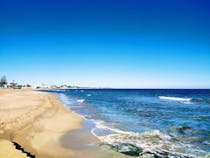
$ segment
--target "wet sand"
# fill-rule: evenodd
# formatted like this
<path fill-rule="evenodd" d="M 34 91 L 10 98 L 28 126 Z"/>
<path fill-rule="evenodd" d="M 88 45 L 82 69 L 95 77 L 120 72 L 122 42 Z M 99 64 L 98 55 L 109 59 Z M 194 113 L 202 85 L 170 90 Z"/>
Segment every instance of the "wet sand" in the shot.
<path fill-rule="evenodd" d="M 100 146 L 101 142 L 93 135 L 91 133 L 91 128 L 92 126 L 89 121 L 84 120 L 82 124 L 83 126 L 82 128 L 73 130 L 69 132 L 68 132 L 60 138 L 61 144 L 66 148 L 72 149 L 73 151 L 77 153 L 76 156 L 76 158 L 84 158 L 132 158 L 131 156 L 127 156 L 109 149 L 110 148 L 108 148 L 104 146 Z"/>
<path fill-rule="evenodd" d="M 89 158 L 126 158 L 127 156 L 99 147 L 100 141 L 90 133 L 90 126 L 84 122 L 82 117 L 66 108 L 55 95 L 48 93 L 29 90 L 15 90 L 1 89 L 0 92 L 0 157 L 10 158 L 10 154 L 18 158 L 25 158 L 27 155 L 18 150 L 16 150 L 12 142 L 16 142 L 24 148 L 24 150 L 36 156 L 36 158 L 80 158 L 84 157 Z"/>

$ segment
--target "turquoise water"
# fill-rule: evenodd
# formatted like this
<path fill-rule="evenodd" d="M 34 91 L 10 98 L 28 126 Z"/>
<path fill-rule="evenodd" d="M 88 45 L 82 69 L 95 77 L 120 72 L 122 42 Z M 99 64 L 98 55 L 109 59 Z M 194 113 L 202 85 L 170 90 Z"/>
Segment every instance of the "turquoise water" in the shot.
<path fill-rule="evenodd" d="M 50 91 L 56 93 L 63 102 L 72 110 L 82 115 L 86 119 L 94 123 L 95 125 L 92 129 L 92 133 L 100 139 L 103 145 L 108 145 L 120 152 L 130 150 L 132 146 L 141 149 L 141 154 L 148 153 L 161 157 L 210 157 L 210 90 L 151 90 L 113 89 L 84 89 L 82 90 L 62 90 Z"/>

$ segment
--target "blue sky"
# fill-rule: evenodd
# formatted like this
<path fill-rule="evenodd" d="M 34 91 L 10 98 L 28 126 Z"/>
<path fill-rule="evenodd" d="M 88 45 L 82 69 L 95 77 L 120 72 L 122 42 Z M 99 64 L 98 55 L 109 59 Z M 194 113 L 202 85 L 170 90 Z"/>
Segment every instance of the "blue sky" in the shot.
<path fill-rule="evenodd" d="M 9 1 L 0 1 L 0 75 L 6 75 L 9 80 L 14 80 L 21 83 L 40 84 L 40 83 L 57 84 L 67 84 L 84 86 L 99 87 L 150 88 L 210 88 L 210 2 L 207 0 L 158 0 L 114 0 L 94 0 L 87 1 L 77 0 L 49 0 L 25 1 L 21 0 L 17 1 L 7 0 Z"/>

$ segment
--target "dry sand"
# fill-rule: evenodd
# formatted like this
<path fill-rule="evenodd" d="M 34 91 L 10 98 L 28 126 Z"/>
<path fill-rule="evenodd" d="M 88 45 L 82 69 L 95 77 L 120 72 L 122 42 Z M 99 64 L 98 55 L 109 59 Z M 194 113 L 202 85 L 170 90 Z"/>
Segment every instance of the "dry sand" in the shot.
<path fill-rule="evenodd" d="M 15 149 L 13 144 L 7 140 L 13 141 L 19 144 L 27 151 L 35 155 L 39 158 L 59 158 L 74 157 L 74 153 L 69 148 L 65 148 L 60 144 L 59 140 L 61 136 L 65 134 L 65 132 L 69 131 L 73 129 L 80 128 L 82 119 L 80 116 L 69 110 L 57 99 L 57 97 L 51 94 L 47 93 L 29 90 L 10 90 L 0 90 L 0 152 L 0 157 L 8 158 L 12 157 L 9 155 L 13 154 L 12 158 L 14 158 L 14 152 L 17 158 L 26 158 L 25 154 L 21 154 L 21 152 Z"/>
<path fill-rule="evenodd" d="M 3 158 L 28 158 L 22 151 L 16 150 L 15 145 L 14 147 L 13 143 L 8 140 L 2 139 L 0 139 L 0 157 Z"/>

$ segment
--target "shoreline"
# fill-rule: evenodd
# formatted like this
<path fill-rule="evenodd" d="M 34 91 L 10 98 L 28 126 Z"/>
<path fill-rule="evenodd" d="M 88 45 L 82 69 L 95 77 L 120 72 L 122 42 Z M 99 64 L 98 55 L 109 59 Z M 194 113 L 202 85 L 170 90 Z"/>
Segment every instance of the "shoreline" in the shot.
<path fill-rule="evenodd" d="M 68 108 L 56 95 L 49 92 L 43 92 L 26 89 L 25 90 L 0 89 L 0 146 L 2 146 L 6 149 L 3 152 L 0 148 L 0 157 L 11 158 L 17 157 L 18 158 L 30 158 L 25 154 L 35 155 L 36 158 L 84 158 L 84 154 L 86 158 L 128 158 L 130 157 L 108 149 L 100 148 L 100 141 L 90 131 L 90 125 L 85 121 L 83 117 Z M 15 149 L 15 145 L 22 146 L 24 153 L 21 150 Z M 9 156 L 8 152 L 14 155 L 13 156 Z"/>

